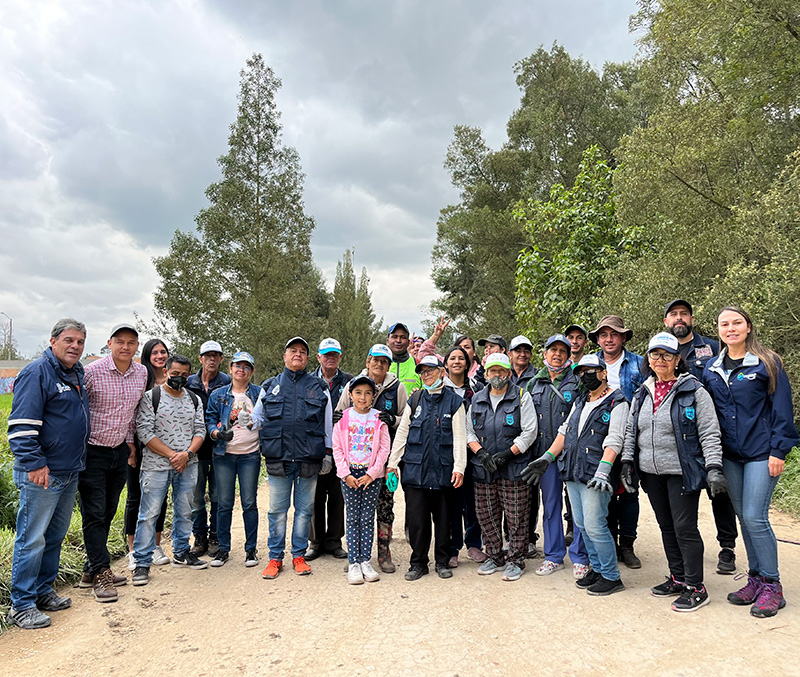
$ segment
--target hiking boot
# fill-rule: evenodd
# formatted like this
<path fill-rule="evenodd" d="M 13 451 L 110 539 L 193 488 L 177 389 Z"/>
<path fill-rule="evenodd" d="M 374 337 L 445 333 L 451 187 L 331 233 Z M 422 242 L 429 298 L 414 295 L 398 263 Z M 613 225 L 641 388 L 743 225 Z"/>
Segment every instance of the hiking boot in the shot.
<path fill-rule="evenodd" d="M 156 545 L 152 557 L 152 564 L 157 566 L 161 566 L 169 564 L 171 562 L 171 558 L 165 554 L 165 553 L 161 545 Z"/>
<path fill-rule="evenodd" d="M 589 565 L 579 563 L 575 563 L 573 566 L 573 577 L 576 581 L 582 579 L 590 570 Z"/>
<path fill-rule="evenodd" d="M 580 579 L 575 582 L 576 586 L 583 589 L 587 589 L 598 581 L 601 577 L 599 573 L 594 571 L 590 568 L 586 574 Z"/>
<path fill-rule="evenodd" d="M 312 561 L 320 557 L 321 551 L 317 548 L 310 547 L 306 549 L 305 559 L 307 562 Z"/>
<path fill-rule="evenodd" d="M 306 562 L 303 556 L 298 557 L 292 559 L 293 567 L 296 574 L 302 576 L 311 574 L 311 569 Z"/>
<path fill-rule="evenodd" d="M 113 575 L 111 569 L 104 569 L 94 577 L 93 594 L 96 600 L 101 603 L 116 602 L 118 599 L 118 593 L 114 586 Z"/>
<path fill-rule="evenodd" d="M 90 588 L 94 587 L 94 582 L 95 576 L 86 571 L 84 571 L 78 583 L 77 582 L 77 587 L 82 588 Z"/>
<path fill-rule="evenodd" d="M 506 566 L 502 578 L 503 581 L 514 581 L 518 580 L 524 574 L 524 569 L 518 565 L 510 561 Z"/>
<path fill-rule="evenodd" d="M 535 574 L 541 576 L 546 576 L 551 574 L 556 571 L 564 569 L 564 563 L 558 563 L 548 560 L 544 560 L 544 562 L 536 569 Z"/>
<path fill-rule="evenodd" d="M 351 563 L 348 567 L 348 575 L 347 573 L 348 584 L 353 585 L 359 585 L 364 583 L 364 577 L 362 571 L 361 565 L 358 563 Z"/>
<path fill-rule="evenodd" d="M 504 567 L 498 564 L 490 558 L 486 558 L 488 559 L 478 568 L 478 575 L 490 575 L 497 572 L 502 570 Z"/>
<path fill-rule="evenodd" d="M 259 559 L 257 556 L 257 551 L 256 547 L 246 551 L 245 563 L 245 567 L 256 567 L 259 563 Z"/>
<path fill-rule="evenodd" d="M 9 624 L 13 624 L 23 629 L 38 629 L 48 627 L 51 623 L 51 619 L 34 606 L 21 610 L 10 609 L 6 619 Z"/>
<path fill-rule="evenodd" d="M 411 566 L 404 576 L 406 581 L 414 581 L 429 573 L 428 568 L 419 567 Z"/>
<path fill-rule="evenodd" d="M 485 562 L 489 557 L 479 548 L 475 547 L 470 547 L 467 551 L 467 555 L 469 559 L 477 563 L 481 564 Z"/>
<path fill-rule="evenodd" d="M 145 566 L 137 566 L 133 574 L 132 581 L 133 586 L 141 586 L 149 584 L 149 574 L 150 568 Z"/>
<path fill-rule="evenodd" d="M 682 593 L 671 605 L 672 610 L 679 612 L 692 612 L 709 603 L 709 596 L 704 586 L 702 584 L 698 586 L 685 585 Z"/>
<path fill-rule="evenodd" d="M 718 554 L 717 573 L 723 575 L 729 575 L 734 573 L 736 569 L 735 554 L 733 550 L 729 548 L 722 548 Z"/>
<path fill-rule="evenodd" d="M 374 569 L 369 561 L 361 563 L 361 570 L 365 581 L 370 582 L 375 582 L 380 580 L 380 576 Z"/>
<path fill-rule="evenodd" d="M 769 582 L 765 581 L 762 586 L 757 599 L 750 609 L 750 614 L 755 617 L 764 618 L 771 617 L 777 614 L 778 610 L 786 606 L 786 602 L 782 593 L 782 587 L 779 581 Z"/>
<path fill-rule="evenodd" d="M 732 604 L 742 606 L 753 604 L 757 599 L 764 583 L 762 578 L 756 574 L 756 572 L 751 570 L 747 575 L 749 580 L 746 585 L 738 591 L 727 594 L 727 601 Z M 745 576 L 743 573 L 735 576 L 735 581 Z"/>
<path fill-rule="evenodd" d="M 641 561 L 634 552 L 633 547 L 635 538 L 620 536 L 620 543 L 618 551 L 618 559 L 624 563 L 629 569 L 639 569 L 642 565 Z"/>
<path fill-rule="evenodd" d="M 442 579 L 447 579 L 453 577 L 453 573 L 449 567 L 448 569 L 448 565 L 443 565 L 437 564 L 435 568 L 437 575 Z"/>
<path fill-rule="evenodd" d="M 209 544 L 207 536 L 204 534 L 195 534 L 194 546 L 190 550 L 191 554 L 199 557 L 205 554 L 208 550 L 208 546 Z"/>
<path fill-rule="evenodd" d="M 282 561 L 272 559 L 268 563 L 267 567 L 263 571 L 261 576 L 265 579 L 274 579 L 278 577 L 279 573 L 283 570 L 284 566 Z"/>
<path fill-rule="evenodd" d="M 651 588 L 651 595 L 658 597 L 664 597 L 676 595 L 680 595 L 685 591 L 685 586 L 677 581 L 673 576 L 668 576 L 664 582 Z"/>
<path fill-rule="evenodd" d="M 216 532 L 210 532 L 208 542 L 208 554 L 211 556 L 215 556 L 219 549 L 219 540 Z"/>
<path fill-rule="evenodd" d="M 211 567 L 221 567 L 229 561 L 229 552 L 226 550 L 218 549 L 217 553 L 211 561 L 210 564 Z"/>
<path fill-rule="evenodd" d="M 605 596 L 624 590 L 625 586 L 620 579 L 612 580 L 607 579 L 600 575 L 597 581 L 587 588 L 587 594 L 595 596 Z"/>
<path fill-rule="evenodd" d="M 174 554 L 172 564 L 173 567 L 186 567 L 199 570 L 207 568 L 209 564 L 208 561 L 200 559 L 190 551 L 182 553 Z"/>
<path fill-rule="evenodd" d="M 72 599 L 65 597 L 60 597 L 53 589 L 50 592 L 37 598 L 36 607 L 41 611 L 45 611 L 52 612 L 64 610 L 70 607 L 72 603 Z"/>
<path fill-rule="evenodd" d="M 379 567 L 383 573 L 394 573 L 396 570 L 396 565 L 392 562 L 389 544 L 391 539 L 392 527 L 387 523 L 380 523 L 379 521 L 377 535 L 377 550 Z"/>

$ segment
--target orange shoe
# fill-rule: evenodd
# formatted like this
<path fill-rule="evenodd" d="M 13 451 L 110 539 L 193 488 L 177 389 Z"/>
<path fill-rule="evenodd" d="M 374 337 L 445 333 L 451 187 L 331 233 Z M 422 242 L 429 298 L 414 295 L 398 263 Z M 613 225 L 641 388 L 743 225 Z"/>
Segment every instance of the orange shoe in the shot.
<path fill-rule="evenodd" d="M 307 575 L 311 574 L 311 569 L 306 562 L 303 556 L 299 557 L 293 558 L 293 564 L 294 570 L 297 575 Z"/>
<path fill-rule="evenodd" d="M 261 576 L 265 579 L 275 579 L 279 574 L 282 570 L 284 565 L 282 561 L 272 559 L 268 563 L 267 567 L 263 571 Z"/>

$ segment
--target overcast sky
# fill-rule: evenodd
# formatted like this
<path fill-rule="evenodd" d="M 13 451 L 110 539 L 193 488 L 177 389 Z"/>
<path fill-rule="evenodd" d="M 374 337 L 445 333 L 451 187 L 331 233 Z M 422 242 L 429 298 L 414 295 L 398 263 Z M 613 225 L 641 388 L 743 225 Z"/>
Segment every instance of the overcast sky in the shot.
<path fill-rule="evenodd" d="M 235 115 L 239 73 L 251 53 L 260 52 L 284 84 L 277 97 L 284 127 L 284 142 L 297 148 L 306 177 L 304 203 L 317 225 L 312 244 L 315 260 L 332 287 L 336 264 L 347 247 L 355 247 L 355 266 L 368 268 L 376 313 L 387 322 L 402 320 L 419 330 L 424 308 L 437 294 L 428 274 L 439 209 L 458 200 L 442 164 L 455 124 L 481 126 L 492 148 L 503 145 L 507 120 L 520 101 L 512 68 L 516 61 L 556 41 L 601 69 L 604 62 L 628 60 L 635 55 L 634 37 L 627 31 L 628 16 L 636 10 L 634 0 L 410 1 L 145 1 L 5 0 L 0 6 L 0 310 L 10 316 L 20 351 L 32 355 L 60 316 L 74 316 L 88 325 L 87 352 L 99 351 L 114 323 L 152 314 L 152 293 L 158 282 L 150 258 L 165 253 L 174 229 L 194 230 L 194 216 L 206 203 L 203 190 L 220 176 L 215 159 L 226 151 L 228 128 Z"/>

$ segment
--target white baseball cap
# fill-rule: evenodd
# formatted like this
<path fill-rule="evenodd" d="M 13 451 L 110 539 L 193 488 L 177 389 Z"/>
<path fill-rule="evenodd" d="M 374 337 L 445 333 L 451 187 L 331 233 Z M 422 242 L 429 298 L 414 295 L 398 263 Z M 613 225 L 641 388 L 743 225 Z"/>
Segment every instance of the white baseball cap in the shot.
<path fill-rule="evenodd" d="M 511 369 L 509 358 L 505 353 L 496 352 L 489 355 L 486 359 L 484 366 L 484 370 L 486 371 L 493 366 L 499 366 L 509 370 Z"/>
<path fill-rule="evenodd" d="M 524 335 L 518 335 L 512 339 L 509 346 L 509 350 L 514 350 L 521 346 L 526 345 L 532 349 L 533 345 L 531 341 Z"/>
<path fill-rule="evenodd" d="M 393 354 L 388 346 L 384 344 L 374 344 L 370 349 L 368 355 L 374 357 L 383 357 L 387 358 L 391 362 L 393 358 Z"/>
<path fill-rule="evenodd" d="M 201 356 L 209 352 L 218 352 L 223 355 L 223 351 L 221 346 L 218 342 L 211 340 L 205 342 L 201 345 L 200 352 Z"/>
<path fill-rule="evenodd" d="M 660 332 L 650 339 L 647 351 L 648 353 L 656 349 L 660 349 L 672 354 L 678 354 L 679 350 L 679 343 L 677 338 L 673 335 L 667 332 Z"/>
<path fill-rule="evenodd" d="M 319 345 L 318 352 L 323 355 L 331 352 L 335 352 L 341 354 L 342 352 L 340 343 L 336 339 L 332 338 L 324 338 Z"/>

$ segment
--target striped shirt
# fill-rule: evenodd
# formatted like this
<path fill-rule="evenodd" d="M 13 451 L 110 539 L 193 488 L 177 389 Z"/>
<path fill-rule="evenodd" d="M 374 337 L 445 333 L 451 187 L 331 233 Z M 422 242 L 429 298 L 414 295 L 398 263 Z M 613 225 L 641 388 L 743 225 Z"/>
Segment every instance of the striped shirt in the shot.
<path fill-rule="evenodd" d="M 91 425 L 90 445 L 109 447 L 116 447 L 124 442 L 133 443 L 135 428 L 136 407 L 145 391 L 147 379 L 147 368 L 133 360 L 124 374 L 118 370 L 112 356 L 108 355 L 86 366 L 84 384 L 88 396 Z"/>

